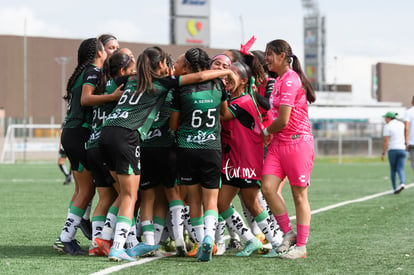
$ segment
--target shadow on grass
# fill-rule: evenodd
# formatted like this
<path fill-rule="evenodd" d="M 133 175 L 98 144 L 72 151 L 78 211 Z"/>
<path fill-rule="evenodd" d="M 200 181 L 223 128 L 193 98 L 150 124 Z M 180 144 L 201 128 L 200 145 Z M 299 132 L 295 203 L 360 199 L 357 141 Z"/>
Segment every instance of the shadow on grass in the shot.
<path fill-rule="evenodd" d="M 41 257 L 56 257 L 65 256 L 67 254 L 60 253 L 53 249 L 52 245 L 48 246 L 19 246 L 9 245 L 11 246 L 0 245 L 0 259 L 9 258 L 9 259 L 16 258 L 29 257 L 27 258 L 34 257 L 38 258 Z M 67 255 L 69 257 L 88 257 L 88 252 L 84 255 L 78 256 L 73 256 Z"/>

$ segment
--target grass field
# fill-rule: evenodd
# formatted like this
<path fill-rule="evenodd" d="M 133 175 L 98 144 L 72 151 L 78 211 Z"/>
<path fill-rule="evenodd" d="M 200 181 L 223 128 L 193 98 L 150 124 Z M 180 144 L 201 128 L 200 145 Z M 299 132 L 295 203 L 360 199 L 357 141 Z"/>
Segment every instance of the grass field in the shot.
<path fill-rule="evenodd" d="M 277 259 L 267 259 L 257 254 L 244 258 L 235 257 L 234 252 L 228 252 L 222 256 L 213 256 L 213 261 L 209 263 L 198 263 L 192 258 L 180 258 L 168 257 L 123 269 L 115 274 L 287 274 L 414 274 L 414 188 L 408 188 L 398 195 L 389 194 L 365 201 L 350 204 L 312 215 L 311 230 L 308 245 L 308 255 L 306 259 L 292 261 Z M 59 234 L 66 216 L 69 200 L 72 194 L 74 185 L 62 186 L 63 178 L 56 164 L 51 163 L 0 165 L 0 274 L 89 274 L 122 264 L 110 262 L 105 257 L 73 256 L 59 255 L 52 249 L 52 244 Z M 389 170 L 387 162 L 381 162 L 376 159 L 344 159 L 342 164 L 337 164 L 335 159 L 316 159 L 309 192 L 309 197 L 312 210 L 390 190 Z M 284 192 L 290 216 L 295 216 L 290 190 L 286 185 Z M 77 237 L 83 248 L 89 247 L 89 241 L 79 232 Z M 407 184 L 414 182 L 414 174 L 407 164 Z"/>

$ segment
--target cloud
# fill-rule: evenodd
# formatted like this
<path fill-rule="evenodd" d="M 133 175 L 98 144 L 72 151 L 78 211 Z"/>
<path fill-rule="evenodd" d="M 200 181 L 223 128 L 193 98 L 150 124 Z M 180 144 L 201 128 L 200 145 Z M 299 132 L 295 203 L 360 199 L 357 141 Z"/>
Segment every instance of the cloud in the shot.
<path fill-rule="evenodd" d="M 26 30 L 26 35 L 33 36 L 60 37 L 64 37 L 71 33 L 67 30 L 65 30 L 54 24 L 49 24 L 45 21 L 37 17 L 37 14 L 30 7 L 24 6 L 18 6 L 11 8 L 5 8 L 0 10 L 0 34 L 20 35 L 24 35 Z M 25 26 L 25 21 L 26 23 L 26 29 Z"/>

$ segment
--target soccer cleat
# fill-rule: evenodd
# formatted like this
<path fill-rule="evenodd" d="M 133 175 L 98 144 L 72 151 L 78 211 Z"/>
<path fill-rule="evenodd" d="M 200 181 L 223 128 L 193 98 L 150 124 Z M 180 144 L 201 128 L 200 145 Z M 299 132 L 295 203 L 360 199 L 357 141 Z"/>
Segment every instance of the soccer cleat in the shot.
<path fill-rule="evenodd" d="M 131 257 L 137 257 L 146 255 L 156 250 L 161 246 L 159 245 L 149 245 L 142 242 L 140 243 L 138 243 L 135 247 L 126 249 L 126 253 Z"/>
<path fill-rule="evenodd" d="M 112 241 L 108 240 L 106 240 L 99 238 L 95 238 L 95 242 L 98 247 L 99 247 L 101 251 L 104 256 L 108 256 L 110 250 L 112 245 Z"/>
<path fill-rule="evenodd" d="M 136 261 L 135 259 L 131 257 L 126 253 L 125 249 L 119 249 L 111 248 L 108 255 L 108 259 L 111 261 L 121 262 L 122 261 L 127 261 L 132 262 Z"/>
<path fill-rule="evenodd" d="M 199 249 L 198 243 L 196 242 L 195 242 L 191 250 L 189 252 L 188 250 L 187 256 L 190 257 L 196 257 L 197 253 Z"/>
<path fill-rule="evenodd" d="M 225 251 L 226 253 L 226 248 L 224 240 L 223 242 L 220 242 L 216 244 L 217 246 L 217 253 L 216 251 L 215 255 L 224 255 Z"/>
<path fill-rule="evenodd" d="M 217 246 L 215 242 L 213 242 L 212 255 L 216 255 L 218 248 L 217 250 Z"/>
<path fill-rule="evenodd" d="M 59 237 L 54 243 L 53 246 L 54 249 L 61 253 L 63 253 L 75 256 L 76 255 L 84 255 L 85 253 L 85 251 L 79 246 L 79 242 L 75 239 L 69 242 L 62 242 Z"/>
<path fill-rule="evenodd" d="M 97 242 L 92 241 L 92 242 L 89 248 L 89 256 L 107 256 L 96 243 Z"/>
<path fill-rule="evenodd" d="M 287 252 L 289 249 L 291 247 L 296 244 L 296 232 L 292 229 L 284 235 L 283 240 L 279 247 L 278 247 L 276 251 L 278 254 Z"/>
<path fill-rule="evenodd" d="M 263 257 L 268 258 L 272 258 L 279 257 L 283 254 L 285 253 L 278 253 L 277 250 L 278 247 L 273 247 L 272 249 L 268 251 L 264 256 L 263 254 Z"/>
<path fill-rule="evenodd" d="M 234 239 L 230 239 L 229 243 L 227 247 L 228 251 L 229 250 L 235 249 L 238 250 L 242 249 L 242 246 L 240 240 Z"/>
<path fill-rule="evenodd" d="M 82 218 L 80 223 L 79 226 L 79 227 L 82 231 L 82 232 L 87 239 L 92 240 L 92 227 L 91 222 L 88 218 L 88 220 Z"/>
<path fill-rule="evenodd" d="M 200 262 L 204 262 L 211 261 L 212 257 L 213 247 L 213 240 L 209 235 L 205 236 L 201 247 L 201 253 L 198 253 L 197 260 Z"/>
<path fill-rule="evenodd" d="M 245 248 L 240 252 L 235 255 L 241 257 L 249 256 L 255 251 L 262 248 L 263 246 L 262 242 L 258 239 L 255 236 L 254 238 L 248 241 Z"/>
<path fill-rule="evenodd" d="M 187 254 L 186 245 L 183 238 L 179 239 L 178 237 L 175 242 L 175 246 L 176 254 L 177 257 L 185 257 Z"/>
<path fill-rule="evenodd" d="M 186 257 L 187 253 L 186 248 L 185 246 L 176 246 L 176 256 L 179 257 Z"/>
<path fill-rule="evenodd" d="M 288 251 L 280 256 L 280 258 L 287 259 L 295 259 L 306 258 L 307 251 L 306 250 L 306 246 L 299 246 L 293 245 L 295 246 L 290 247 Z"/>

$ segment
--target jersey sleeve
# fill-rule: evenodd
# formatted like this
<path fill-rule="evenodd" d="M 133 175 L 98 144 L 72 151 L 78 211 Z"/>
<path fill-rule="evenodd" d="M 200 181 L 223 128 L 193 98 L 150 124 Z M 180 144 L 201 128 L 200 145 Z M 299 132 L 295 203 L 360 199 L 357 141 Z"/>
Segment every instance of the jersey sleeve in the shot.
<path fill-rule="evenodd" d="M 171 110 L 174 111 L 180 111 L 180 105 L 179 92 L 177 90 L 179 89 L 174 89 L 172 93 L 172 98 L 171 103 L 172 101 Z"/>
<path fill-rule="evenodd" d="M 268 99 L 273 91 L 275 84 L 275 80 L 274 78 L 270 78 L 267 80 L 266 87 L 266 88 L 264 96 Z"/>
<path fill-rule="evenodd" d="M 166 89 L 171 90 L 169 89 L 174 89 L 180 87 L 180 75 L 179 77 L 173 76 L 170 76 L 166 77 L 159 79 L 159 81 Z"/>
<path fill-rule="evenodd" d="M 225 86 L 221 79 L 217 79 L 217 85 L 219 89 L 220 91 L 221 89 L 222 95 L 221 100 L 222 102 L 227 100 L 228 98 L 228 94 L 225 88 Z"/>
<path fill-rule="evenodd" d="M 302 85 L 299 78 L 292 74 L 291 75 L 282 81 L 280 88 L 280 105 L 287 105 L 293 107 L 294 107 L 297 94 L 301 89 Z"/>
<path fill-rule="evenodd" d="M 90 67 L 86 69 L 84 74 L 83 75 L 83 85 L 87 84 L 92 86 L 96 88 L 98 85 L 101 78 L 101 72 L 99 69 L 92 67 Z"/>
<path fill-rule="evenodd" d="M 234 104 L 229 104 L 228 108 L 229 110 L 235 118 L 239 117 L 240 116 L 247 111 L 245 111 L 245 110 L 236 103 Z"/>

